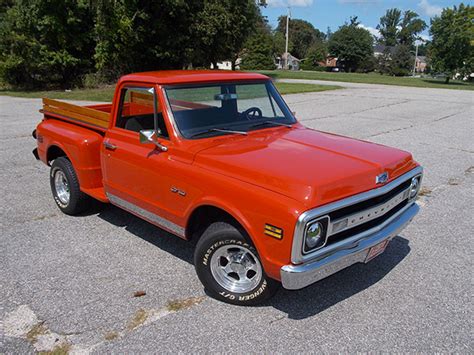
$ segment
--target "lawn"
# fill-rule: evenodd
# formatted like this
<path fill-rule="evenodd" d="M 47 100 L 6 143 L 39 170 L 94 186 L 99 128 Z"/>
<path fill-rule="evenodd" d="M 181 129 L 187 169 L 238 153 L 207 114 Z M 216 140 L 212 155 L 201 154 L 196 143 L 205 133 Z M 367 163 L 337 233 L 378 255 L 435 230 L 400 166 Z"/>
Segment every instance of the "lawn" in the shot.
<path fill-rule="evenodd" d="M 305 71 L 262 71 L 261 73 L 272 77 L 275 79 L 302 79 L 347 82 L 358 83 L 378 84 L 417 87 L 442 88 L 464 90 L 474 90 L 474 83 L 470 83 L 459 81 L 452 81 L 448 84 L 445 84 L 444 79 L 424 78 L 398 77 L 387 76 L 376 73 L 370 73 L 366 74 L 360 73 L 335 73 L 327 72 Z"/>
<path fill-rule="evenodd" d="M 63 99 L 76 100 L 95 101 L 110 102 L 113 97 L 115 86 L 107 86 L 107 87 L 95 89 L 76 89 L 69 91 L 26 91 L 4 90 L 0 90 L 0 95 L 20 97 L 31 98 L 41 98 L 45 97 L 53 99 Z M 333 90 L 341 88 L 340 86 L 328 85 L 320 85 L 297 83 L 276 83 L 276 86 L 281 94 L 289 94 L 311 92 L 316 92 L 329 90 Z"/>

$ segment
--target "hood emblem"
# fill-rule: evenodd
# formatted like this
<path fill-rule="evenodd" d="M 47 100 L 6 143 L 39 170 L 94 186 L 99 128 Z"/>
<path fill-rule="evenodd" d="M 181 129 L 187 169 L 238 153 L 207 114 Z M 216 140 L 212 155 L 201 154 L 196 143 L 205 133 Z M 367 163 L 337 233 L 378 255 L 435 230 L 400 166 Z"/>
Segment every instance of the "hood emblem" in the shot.
<path fill-rule="evenodd" d="M 389 176 L 388 172 L 383 172 L 383 173 L 376 176 L 376 184 L 384 184 L 388 181 L 389 177 Z"/>

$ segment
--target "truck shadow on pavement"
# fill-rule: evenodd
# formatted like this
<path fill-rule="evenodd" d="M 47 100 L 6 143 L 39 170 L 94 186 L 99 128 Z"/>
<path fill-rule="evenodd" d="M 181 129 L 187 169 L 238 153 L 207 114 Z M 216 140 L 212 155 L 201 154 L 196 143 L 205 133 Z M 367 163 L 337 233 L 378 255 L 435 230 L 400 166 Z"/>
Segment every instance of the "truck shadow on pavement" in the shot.
<path fill-rule="evenodd" d="M 358 293 L 366 289 L 380 281 L 406 257 L 410 251 L 409 241 L 401 236 L 397 236 L 390 243 L 384 253 L 374 259 L 367 264 L 356 264 L 301 290 L 293 291 L 282 289 L 278 292 L 276 296 L 269 300 L 266 305 L 269 305 L 288 314 L 288 318 L 293 319 L 304 319 L 313 316 Z"/>
<path fill-rule="evenodd" d="M 311 317 L 366 289 L 380 281 L 410 253 L 409 240 L 397 235 L 390 243 L 384 253 L 367 264 L 356 264 L 314 284 L 297 291 L 289 291 L 281 288 L 273 298 L 257 307 L 273 307 L 287 314 L 288 318 L 297 320 Z M 183 240 L 119 208 L 109 205 L 104 208 L 98 213 L 98 217 L 119 227 L 123 227 L 130 233 L 171 254 L 188 263 L 193 264 L 194 243 Z"/>
<path fill-rule="evenodd" d="M 118 227 L 123 227 L 129 232 L 155 246 L 175 256 L 188 263 L 193 264 L 194 243 L 182 239 L 134 215 L 126 211 L 112 205 L 104 205 L 103 207 L 97 216 L 102 219 Z"/>

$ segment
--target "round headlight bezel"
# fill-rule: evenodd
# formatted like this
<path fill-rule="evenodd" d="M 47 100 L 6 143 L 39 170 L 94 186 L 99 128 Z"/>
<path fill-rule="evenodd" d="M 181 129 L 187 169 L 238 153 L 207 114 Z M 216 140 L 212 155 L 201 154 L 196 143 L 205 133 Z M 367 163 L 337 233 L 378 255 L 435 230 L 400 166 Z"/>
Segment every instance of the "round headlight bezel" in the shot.
<path fill-rule="evenodd" d="M 310 253 L 314 251 L 323 247 L 326 243 L 326 239 L 328 224 L 329 217 L 325 215 L 325 217 L 314 220 L 308 223 L 305 229 L 304 241 L 303 246 L 303 253 L 305 254 Z M 310 238 L 315 239 L 312 243 Z M 315 233 L 314 235 L 310 235 L 310 233 Z M 311 232 L 310 231 L 313 229 L 313 231 Z"/>
<path fill-rule="evenodd" d="M 416 198 L 419 192 L 421 184 L 421 176 L 416 176 L 412 178 L 411 183 L 409 189 L 409 199 L 411 200 L 415 198 Z"/>

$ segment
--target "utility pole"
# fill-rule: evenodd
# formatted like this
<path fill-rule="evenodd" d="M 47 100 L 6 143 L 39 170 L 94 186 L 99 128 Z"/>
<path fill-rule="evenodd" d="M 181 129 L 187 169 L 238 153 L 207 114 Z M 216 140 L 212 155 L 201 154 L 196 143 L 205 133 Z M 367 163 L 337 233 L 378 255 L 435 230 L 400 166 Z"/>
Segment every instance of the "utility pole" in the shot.
<path fill-rule="evenodd" d="M 417 43 L 416 43 L 415 60 L 413 69 L 413 73 L 412 75 L 414 78 L 416 71 L 417 58 L 418 54 L 418 48 L 419 44 Z"/>
<path fill-rule="evenodd" d="M 285 52 L 285 56 L 284 69 L 288 69 L 288 56 L 289 56 L 288 52 L 289 34 L 289 21 L 291 14 L 291 7 L 288 6 L 288 12 L 286 22 L 286 35 Z"/>

